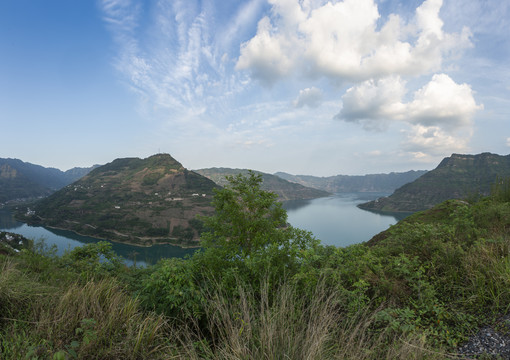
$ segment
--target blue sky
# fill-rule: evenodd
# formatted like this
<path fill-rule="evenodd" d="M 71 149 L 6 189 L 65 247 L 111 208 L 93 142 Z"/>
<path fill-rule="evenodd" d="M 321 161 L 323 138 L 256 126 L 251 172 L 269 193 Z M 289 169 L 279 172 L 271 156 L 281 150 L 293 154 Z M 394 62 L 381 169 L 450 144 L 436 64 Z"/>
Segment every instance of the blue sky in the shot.
<path fill-rule="evenodd" d="M 77 1 L 61 0 L 4 0 L 0 2 L 0 155 L 60 169 L 106 163 L 120 157 L 146 157 L 158 152 L 168 152 L 188 168 L 218 167 L 249 168 L 272 173 L 278 171 L 310 175 L 361 174 L 435 168 L 441 159 L 454 153 L 510 153 L 510 3 L 506 1 L 443 0 L 412 1 L 396 0 L 351 0 L 337 1 L 309 0 L 161 0 L 157 1 L 129 0 Z"/>

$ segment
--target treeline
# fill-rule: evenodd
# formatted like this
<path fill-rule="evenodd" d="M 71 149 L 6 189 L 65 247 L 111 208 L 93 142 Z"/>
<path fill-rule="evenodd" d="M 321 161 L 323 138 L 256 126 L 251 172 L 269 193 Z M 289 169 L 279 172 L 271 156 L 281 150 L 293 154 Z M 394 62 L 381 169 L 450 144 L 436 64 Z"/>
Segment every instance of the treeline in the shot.
<path fill-rule="evenodd" d="M 261 177 L 251 173 L 247 176 L 229 177 L 230 185 L 215 192 L 215 216 L 204 218 L 203 249 L 187 259 L 166 259 L 149 268 L 126 268 L 106 243 L 90 244 L 57 257 L 40 245 L 23 250 L 17 255 L 0 255 L 0 358 L 79 359 L 169 359 L 433 359 L 458 358 L 458 347 L 481 326 L 495 322 L 510 306 L 510 234 L 510 187 L 505 180 L 495 186 L 493 196 L 471 201 L 448 201 L 426 212 L 418 213 L 392 227 L 372 245 L 360 244 L 342 248 L 323 246 L 309 233 L 287 225 L 285 212 L 272 194 L 260 190 Z"/>

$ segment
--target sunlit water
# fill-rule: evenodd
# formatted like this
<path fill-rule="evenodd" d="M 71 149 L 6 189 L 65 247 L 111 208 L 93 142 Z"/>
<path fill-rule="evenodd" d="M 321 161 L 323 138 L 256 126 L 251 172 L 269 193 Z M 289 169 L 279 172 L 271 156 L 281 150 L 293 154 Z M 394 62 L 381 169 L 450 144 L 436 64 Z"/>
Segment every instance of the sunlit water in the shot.
<path fill-rule="evenodd" d="M 345 246 L 366 241 L 376 234 L 386 229 L 397 222 L 397 217 L 388 215 L 382 215 L 362 210 L 356 207 L 357 204 L 389 194 L 369 193 L 349 193 L 347 194 L 337 194 L 329 197 L 310 200 L 290 201 L 285 203 L 283 207 L 287 210 L 289 223 L 295 227 L 311 231 L 324 245 Z M 39 226 L 31 226 L 15 220 L 9 210 L 0 208 L 0 231 L 7 231 L 20 234 L 30 239 L 37 240 L 43 239 L 48 246 L 55 245 L 59 256 L 65 251 L 84 244 L 102 241 L 91 237 L 78 235 L 69 231 L 47 228 Z M 194 253 L 195 249 L 185 249 L 170 245 L 157 245 L 150 247 L 141 247 L 112 242 L 112 249 L 125 259 L 126 264 L 130 265 L 145 266 L 149 264 L 155 264 L 160 258 L 181 257 Z"/>

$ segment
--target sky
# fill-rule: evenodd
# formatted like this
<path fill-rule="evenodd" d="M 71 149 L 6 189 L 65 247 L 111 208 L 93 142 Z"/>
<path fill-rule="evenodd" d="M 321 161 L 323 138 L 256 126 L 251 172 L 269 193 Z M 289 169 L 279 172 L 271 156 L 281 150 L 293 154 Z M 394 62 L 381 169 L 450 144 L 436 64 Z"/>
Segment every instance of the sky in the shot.
<path fill-rule="evenodd" d="M 442 159 L 454 153 L 471 154 L 490 152 L 505 155 L 510 152 L 510 1 L 492 0 L 179 0 L 1 0 L 0 5 L 0 157 L 13 158 L 61 170 L 107 163 L 122 157 L 147 157 L 156 153 L 169 153 L 189 169 L 216 167 L 249 168 L 270 173 L 279 171 L 320 176 L 372 174 L 435 168 Z"/>

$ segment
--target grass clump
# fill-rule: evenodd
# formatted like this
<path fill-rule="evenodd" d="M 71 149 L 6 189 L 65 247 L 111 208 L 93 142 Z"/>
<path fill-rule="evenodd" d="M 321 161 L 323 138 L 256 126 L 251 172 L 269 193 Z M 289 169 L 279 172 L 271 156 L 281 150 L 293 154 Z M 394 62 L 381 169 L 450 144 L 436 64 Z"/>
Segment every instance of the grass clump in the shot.
<path fill-rule="evenodd" d="M 163 335 L 166 331 L 167 321 L 162 315 L 142 311 L 137 299 L 130 295 L 116 278 L 109 276 L 98 279 L 83 280 L 79 268 L 69 275 L 68 263 L 62 260 L 60 264 L 50 268 L 45 266 L 43 273 L 32 272 L 33 268 L 26 267 L 26 263 L 33 263 L 44 256 L 34 253 L 25 252 L 21 257 L 0 257 L 0 348 L 0 359 L 128 359 L 158 358 L 157 354 L 165 347 L 166 340 Z M 67 281 L 50 285 L 51 280 L 61 276 Z M 44 272 L 51 272 L 50 276 Z"/>

